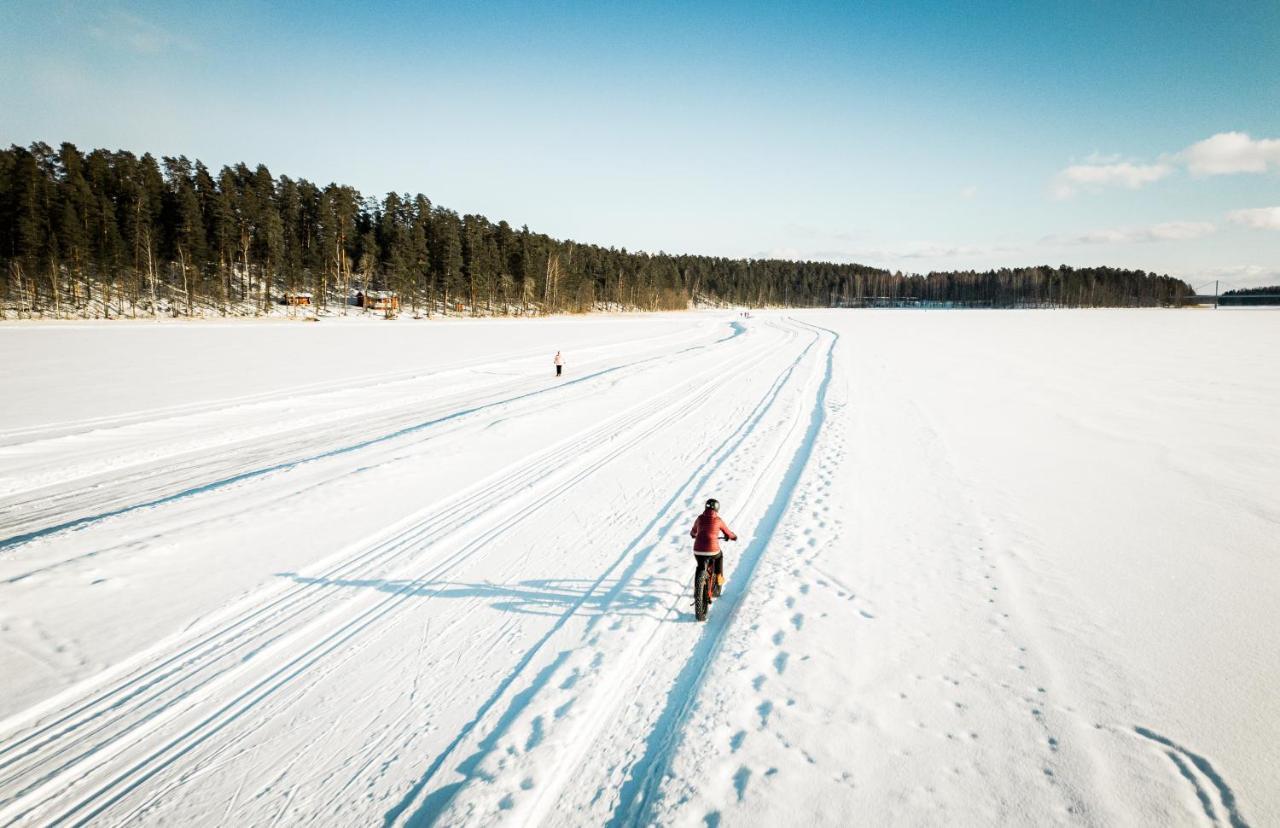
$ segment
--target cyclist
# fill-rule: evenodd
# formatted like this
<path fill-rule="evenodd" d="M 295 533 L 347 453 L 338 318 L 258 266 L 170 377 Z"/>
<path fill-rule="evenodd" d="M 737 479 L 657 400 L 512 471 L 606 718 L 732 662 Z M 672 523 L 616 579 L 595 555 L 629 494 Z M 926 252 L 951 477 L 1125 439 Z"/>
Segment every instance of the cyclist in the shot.
<path fill-rule="evenodd" d="M 719 501 L 713 498 L 706 501 L 704 512 L 697 517 L 690 531 L 690 536 L 694 538 L 694 551 L 696 564 L 695 571 L 702 566 L 706 557 L 711 556 L 716 579 L 713 588 L 713 597 L 719 597 L 724 583 L 723 568 L 723 557 L 719 545 L 721 539 L 736 541 L 737 537 L 718 515 Z"/>

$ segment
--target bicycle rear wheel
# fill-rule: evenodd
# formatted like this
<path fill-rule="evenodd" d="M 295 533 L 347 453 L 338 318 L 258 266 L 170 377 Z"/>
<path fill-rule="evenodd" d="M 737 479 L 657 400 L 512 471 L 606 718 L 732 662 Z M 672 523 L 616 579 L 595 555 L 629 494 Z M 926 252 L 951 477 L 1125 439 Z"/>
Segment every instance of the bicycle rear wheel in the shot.
<path fill-rule="evenodd" d="M 709 568 L 705 563 L 700 565 L 696 572 L 694 586 L 694 597 L 695 617 L 697 621 L 706 621 L 709 603 L 710 581 Z"/>

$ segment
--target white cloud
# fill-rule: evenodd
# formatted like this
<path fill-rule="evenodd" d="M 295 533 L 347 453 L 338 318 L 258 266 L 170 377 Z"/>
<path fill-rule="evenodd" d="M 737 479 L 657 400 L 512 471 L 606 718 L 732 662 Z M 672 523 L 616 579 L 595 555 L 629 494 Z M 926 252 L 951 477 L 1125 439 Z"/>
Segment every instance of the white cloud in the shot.
<path fill-rule="evenodd" d="M 1241 173 L 1264 173 L 1271 169 L 1280 170 L 1280 139 L 1254 139 L 1245 132 L 1223 132 L 1212 136 L 1171 155 L 1161 155 L 1155 162 L 1147 163 L 1121 160 L 1118 156 L 1092 154 L 1079 163 L 1069 166 L 1057 173 L 1050 182 L 1050 191 L 1055 198 L 1066 199 L 1082 191 L 1094 191 L 1110 187 L 1139 188 L 1160 180 L 1183 168 L 1196 177 Z"/>
<path fill-rule="evenodd" d="M 1216 226 L 1209 222 L 1176 221 L 1144 226 L 1115 228 L 1099 230 L 1073 236 L 1050 236 L 1043 239 L 1047 243 L 1053 243 L 1075 245 L 1141 243 L 1169 241 L 1181 241 L 1201 238 L 1216 232 Z"/>
<path fill-rule="evenodd" d="M 979 188 L 975 185 L 971 185 L 961 189 L 961 196 L 965 199 L 972 199 L 977 195 Z"/>
<path fill-rule="evenodd" d="M 1145 229 L 1145 233 L 1137 240 L 1161 241 L 1166 240 L 1186 240 L 1204 237 L 1216 232 L 1216 226 L 1209 222 L 1175 221 L 1153 225 Z"/>
<path fill-rule="evenodd" d="M 1191 174 L 1199 176 L 1244 173 L 1262 173 L 1273 167 L 1280 170 L 1280 139 L 1252 139 L 1248 134 L 1240 132 L 1225 132 L 1216 134 L 1185 149 L 1180 155 Z"/>
<path fill-rule="evenodd" d="M 1173 167 L 1163 162 L 1151 164 L 1137 164 L 1128 162 L 1095 163 L 1088 162 L 1067 167 L 1056 175 L 1051 186 L 1052 194 L 1059 199 L 1067 198 L 1082 190 L 1091 190 L 1114 186 L 1136 189 L 1165 177 L 1173 172 Z"/>
<path fill-rule="evenodd" d="M 1228 219 L 1234 223 L 1257 229 L 1271 229 L 1280 230 L 1280 206 L 1275 207 L 1268 207 L 1236 210 L 1228 213 Z"/>

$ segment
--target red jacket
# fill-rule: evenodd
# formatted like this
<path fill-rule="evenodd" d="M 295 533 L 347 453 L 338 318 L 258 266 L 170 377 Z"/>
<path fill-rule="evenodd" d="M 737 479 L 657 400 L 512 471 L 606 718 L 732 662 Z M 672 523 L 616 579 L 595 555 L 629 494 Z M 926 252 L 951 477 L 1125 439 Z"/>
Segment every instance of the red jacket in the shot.
<path fill-rule="evenodd" d="M 719 543 L 721 532 L 727 539 L 736 541 L 737 537 L 729 528 L 714 510 L 708 509 L 697 517 L 690 531 L 690 536 L 695 539 L 694 546 L 695 553 L 716 553 L 720 551 Z"/>

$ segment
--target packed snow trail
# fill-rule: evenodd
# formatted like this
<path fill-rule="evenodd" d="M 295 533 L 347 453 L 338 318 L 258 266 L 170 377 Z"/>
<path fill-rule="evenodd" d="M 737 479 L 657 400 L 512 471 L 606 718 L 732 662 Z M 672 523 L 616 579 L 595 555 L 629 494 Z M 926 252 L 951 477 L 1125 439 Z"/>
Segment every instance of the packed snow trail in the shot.
<path fill-rule="evenodd" d="M 622 649 L 622 666 L 596 680 L 573 678 L 574 699 L 583 698 L 588 712 L 576 711 L 572 717 L 583 721 L 566 740 L 550 769 L 540 761 L 536 770 L 549 781 L 539 787 L 529 814 L 512 814 L 518 821 L 546 818 L 548 807 L 569 780 L 581 780 L 583 768 L 572 760 L 598 737 L 611 742 L 626 713 L 625 700 L 637 679 L 637 671 L 647 672 L 660 684 L 670 684 L 670 670 L 683 668 L 671 691 L 674 706 L 692 703 L 701 669 L 707 664 L 703 643 L 691 647 L 692 641 L 713 642 L 731 614 L 735 590 L 730 586 L 716 605 L 711 624 L 678 627 L 671 622 L 690 619 L 692 613 L 680 611 L 690 600 L 691 590 L 688 579 L 678 577 L 661 613 L 632 620 L 623 633 L 618 622 L 601 631 L 597 620 L 587 624 L 583 636 L 565 646 L 585 651 L 578 660 L 599 664 L 614 647 Z M 741 500 L 743 526 L 750 526 L 750 499 L 740 483 L 724 472 L 724 466 L 743 462 L 735 455 L 744 449 L 760 458 L 771 444 L 775 449 L 750 480 L 755 492 L 766 490 L 789 460 L 786 476 L 777 482 L 779 499 L 783 499 L 794 474 L 803 467 L 806 450 L 812 447 L 813 428 L 798 445 L 795 438 L 795 411 L 778 425 L 774 441 L 755 434 L 763 415 L 775 406 L 779 393 L 812 350 L 812 341 L 785 371 L 756 408 L 728 438 L 718 445 L 664 504 L 664 508 L 624 550 L 611 569 L 629 561 L 630 568 L 618 586 L 631 582 L 650 559 L 653 545 L 636 555 L 635 548 L 648 539 L 657 547 L 666 538 L 667 558 L 684 559 L 686 570 L 691 569 L 683 526 L 696 511 L 701 492 L 716 491 Z M 458 797 L 459 789 L 467 780 L 479 780 L 484 788 L 489 774 L 472 772 L 493 749 L 496 735 L 507 730 L 499 721 L 475 755 L 460 766 L 466 778 L 421 799 L 409 822 L 440 820 L 444 823 L 477 818 L 474 802 L 453 813 L 443 810 Z M 739 528 L 739 536 L 746 546 L 742 561 L 757 559 L 768 538 Z M 669 634 L 680 639 L 678 659 L 656 658 Z M 662 717 L 647 724 L 654 734 L 670 734 L 673 726 Z M 610 617 L 611 604 L 605 601 L 601 617 Z M 398 809 L 388 814 L 391 822 L 402 814 Z M 623 639 L 606 646 L 600 642 L 607 638 Z M 483 801 L 485 795 L 478 792 L 472 798 Z M 660 521 L 656 537 L 650 534 Z"/>
<path fill-rule="evenodd" d="M 126 677 L 103 688 L 82 685 L 65 694 L 77 701 L 34 731 L 8 742 L 3 753 L 6 816 L 29 817 L 51 797 L 64 804 L 84 787 L 90 790 L 66 810 L 45 815 L 59 822 L 93 818 L 163 770 L 175 754 L 180 757 L 294 681 L 304 679 L 315 664 L 369 629 L 424 586 L 436 583 L 489 544 L 499 531 L 508 531 L 644 439 L 700 413 L 699 404 L 724 385 L 759 367 L 768 350 L 795 338 L 795 332 L 779 331 L 773 340 L 743 337 L 743 345 L 730 347 L 730 337 L 720 337 L 726 353 L 700 354 L 707 346 L 683 347 L 663 361 L 662 370 L 677 370 L 683 378 L 592 430 L 564 440 L 562 446 L 529 459 L 530 473 L 507 467 L 495 485 L 469 492 L 420 521 L 409 532 L 356 553 L 354 566 L 348 562 L 318 576 L 294 576 L 294 589 L 277 598 L 278 588 L 266 588 L 268 600 L 245 600 L 248 612 L 224 612 L 232 618 L 210 634 L 198 624 L 190 635 L 142 655 L 140 669 L 116 668 Z M 393 596 L 370 601 L 357 596 L 341 612 L 347 623 L 338 622 L 331 606 L 352 594 L 333 585 L 363 585 L 378 576 Z M 471 502 L 496 503 L 477 519 L 458 521 L 455 516 Z M 421 566 L 414 553 L 445 559 L 437 566 L 410 574 L 399 557 L 409 558 L 413 569 Z M 231 702 L 206 715 L 201 705 L 216 695 L 232 695 Z M 195 722 L 165 745 L 161 732 L 174 731 L 185 713 Z M 85 778 L 102 768 L 108 778 L 98 788 L 86 787 Z M 141 747 L 149 738 L 162 742 L 157 748 Z M 596 443 L 602 447 L 598 460 L 591 452 Z M 632 382 L 645 369 L 633 366 Z M 432 533 L 441 519 L 450 524 Z M 279 666 L 268 662 L 279 651 Z M 134 762 L 122 775 L 116 769 Z M 310 595 L 319 591 L 328 601 Z M 560 467 L 575 473 L 557 474 Z"/>
<path fill-rule="evenodd" d="M 222 663 L 244 650 L 254 651 L 263 645 L 251 632 L 275 638 L 288 623 L 315 610 L 302 597 L 311 585 L 337 582 L 339 578 L 350 580 L 352 571 L 365 572 L 372 563 L 383 567 L 405 550 L 432 544 L 460 529 L 476 530 L 477 520 L 462 524 L 454 517 L 462 504 L 450 502 L 415 525 L 408 539 L 402 531 L 392 544 L 380 543 L 374 556 L 362 551 L 354 562 L 346 561 L 320 578 L 305 578 L 302 585 L 266 607 L 254 607 L 248 618 L 230 625 L 231 641 L 225 641 L 225 635 L 190 646 L 161 665 L 149 667 L 144 673 L 102 694 L 105 700 L 78 710 L 72 716 L 98 718 L 97 708 L 107 703 L 118 721 L 120 709 L 140 685 L 146 688 L 145 704 L 171 712 L 175 702 L 157 690 L 156 684 L 163 679 L 176 678 L 164 689 L 186 694 L 183 684 L 202 678 L 202 662 L 217 660 Z M 496 500 L 506 509 L 528 496 L 525 492 L 535 481 L 546 483 L 549 469 L 580 462 L 593 445 L 609 442 L 609 460 L 620 452 L 616 442 L 619 431 L 649 415 L 654 407 L 661 412 L 670 408 L 670 397 L 683 399 L 686 386 L 680 385 L 657 405 L 648 404 L 638 413 L 612 418 L 590 434 L 580 435 L 551 453 L 536 456 L 526 469 L 507 469 L 499 482 L 466 494 L 466 499 Z M 65 719 L 54 723 L 57 738 L 47 737 L 44 744 L 55 745 L 59 762 L 67 749 L 67 735 L 78 727 Z M 88 735 L 101 742 L 118 745 L 122 738 L 116 734 L 103 734 L 101 727 Z M 84 750 L 86 755 L 95 755 L 99 750 L 96 744 Z M 26 739 L 17 741 L 8 749 L 24 747 Z M 23 756 L 31 766 L 30 750 Z"/>
<path fill-rule="evenodd" d="M 111 395 L 79 421 L 70 400 L 19 399 L 59 414 L 46 426 L 24 409 L 0 427 L 0 824 L 735 824 L 1270 824 L 1280 808 L 1268 679 L 1280 679 L 1278 631 L 1263 609 L 1280 584 L 1268 547 L 1280 521 L 1272 500 L 1280 462 L 1263 438 L 1280 404 L 1280 383 L 1245 361 L 1239 373 L 1205 372 L 1186 356 L 1198 349 L 1280 345 L 1264 316 L 1240 314 L 1230 329 L 1215 315 L 831 313 L 763 314 L 749 321 L 717 314 L 509 325 L 242 327 L 256 338 L 291 342 L 286 363 L 262 367 L 280 386 L 149 388 L 141 406 Z M 727 546 L 725 591 L 704 625 L 692 621 L 688 527 L 705 497 L 715 495 L 742 542 Z M 238 328 L 0 329 L 0 349 L 16 338 L 170 337 L 201 349 L 156 357 L 195 365 Z M 389 358 L 373 373 L 350 363 L 341 382 L 284 369 L 301 353 L 341 354 L 370 341 Z M 1140 335 L 1149 358 L 1101 375 L 1097 356 Z M 1167 627 L 1194 642 L 1198 670 L 1166 657 Z M 1202 529 L 1230 519 L 1231 541 L 1209 559 L 1200 550 L 1218 536 Z M 530 355 L 481 338 L 498 330 L 538 345 Z M 550 354 L 565 349 L 568 376 L 552 378 Z M 1197 498 L 1225 489 L 1208 521 Z M 404 348 L 419 332 L 449 349 Z M 1183 578 L 1147 578 L 1155 562 Z M 1159 492 L 1150 510 L 1132 492 Z"/>
<path fill-rule="evenodd" d="M 0 498 L 0 509 L 24 517 L 14 534 L 0 539 L 0 550 L 137 509 L 144 509 L 308 463 L 323 460 L 431 430 L 433 438 L 450 421 L 549 392 L 545 382 L 532 378 L 515 385 L 509 380 L 485 383 L 466 380 L 486 368 L 520 362 L 509 358 L 499 362 L 423 374 L 409 379 L 391 378 L 374 389 L 385 399 L 371 401 L 369 389 L 342 389 L 309 395 L 310 416 L 272 419 L 280 408 L 293 411 L 298 398 L 255 404 L 236 403 L 233 420 L 225 410 L 170 418 L 166 425 L 184 438 L 170 447 L 171 455 L 156 450 L 155 422 L 137 428 L 117 427 L 100 437 L 86 464 L 83 434 L 71 439 L 59 432 L 53 439 L 23 441 L 23 457 L 32 465 L 46 464 L 34 487 L 21 491 L 22 497 Z M 573 386 L 657 358 L 642 351 L 621 361 L 586 358 L 587 372 L 556 387 Z M 68 442 L 74 442 L 78 465 L 60 464 L 50 470 L 46 453 L 66 453 Z M 350 442 L 348 436 L 356 426 L 375 435 Z M 144 465 L 141 472 L 121 473 L 131 465 Z M 338 445 L 315 453 L 312 445 Z M 14 463 L 8 473 L 21 474 L 22 466 Z M 47 480 L 55 474 L 60 487 Z M 68 511 L 84 513 L 68 519 Z"/>

